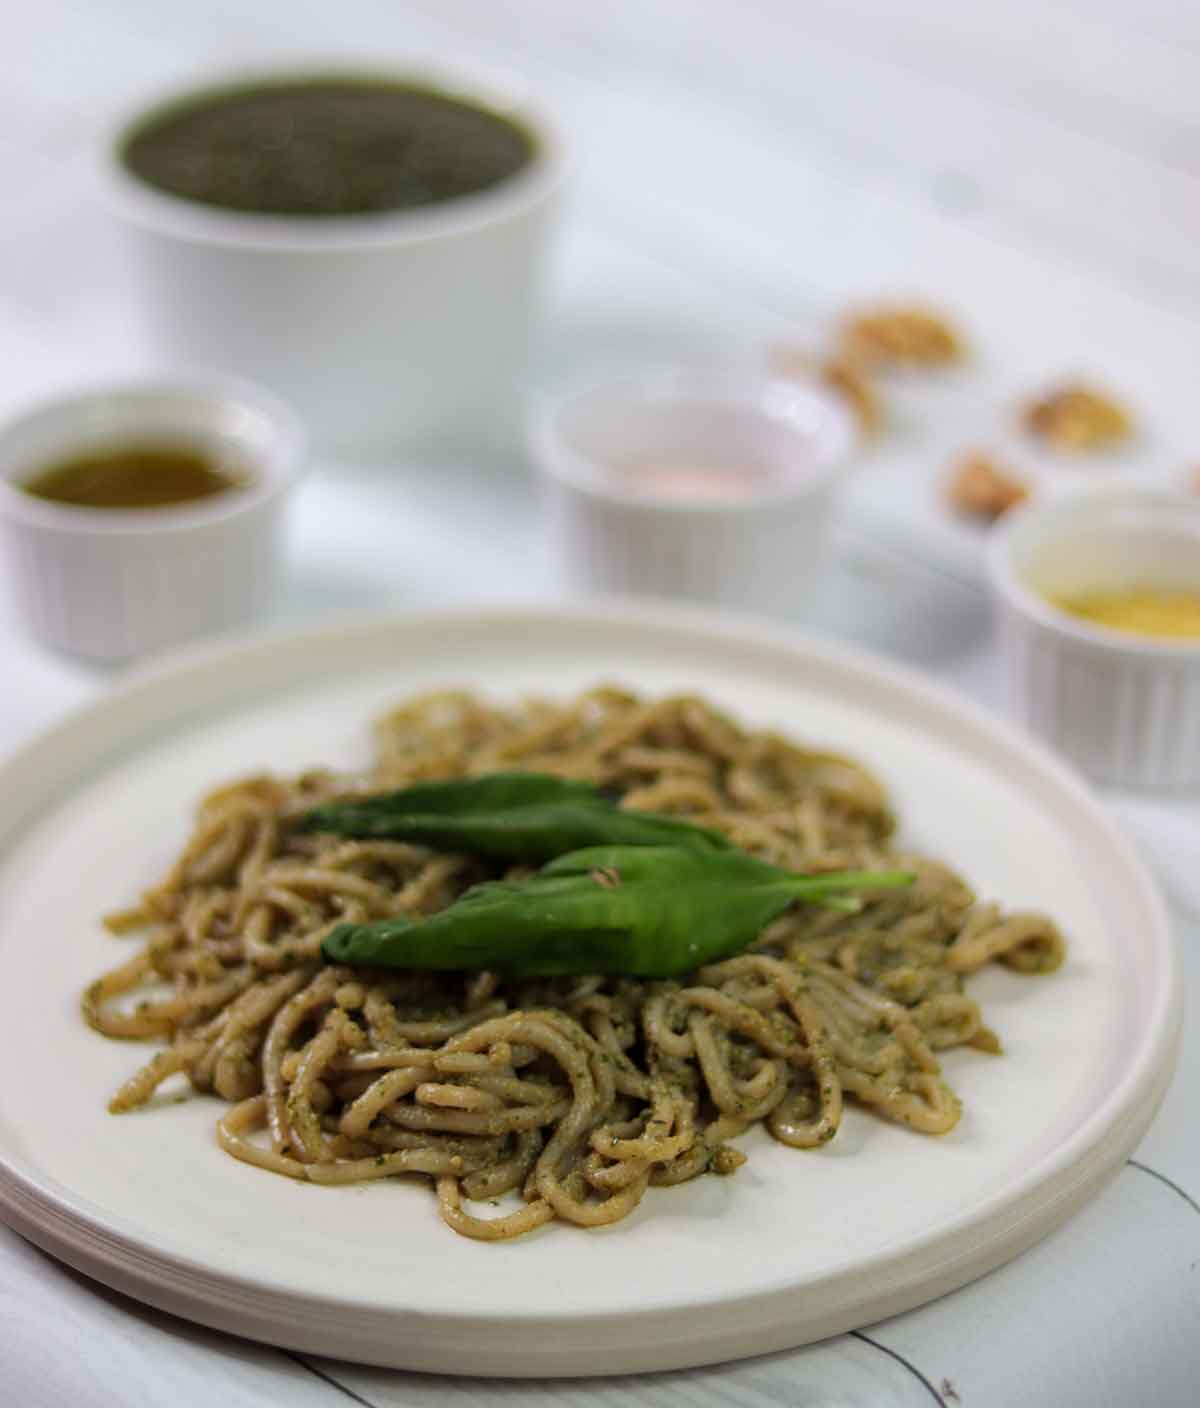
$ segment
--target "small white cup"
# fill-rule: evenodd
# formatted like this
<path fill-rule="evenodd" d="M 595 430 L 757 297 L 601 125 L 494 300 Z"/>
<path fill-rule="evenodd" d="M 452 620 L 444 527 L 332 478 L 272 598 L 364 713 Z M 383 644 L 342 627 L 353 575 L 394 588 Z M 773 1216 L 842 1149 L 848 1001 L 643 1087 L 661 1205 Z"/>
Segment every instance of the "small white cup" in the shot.
<path fill-rule="evenodd" d="M 1057 608 L 1050 599 L 1144 587 L 1200 592 L 1200 497 L 1167 489 L 1114 487 L 1084 490 L 1029 504 L 1005 516 L 990 542 L 989 568 L 1013 706 L 1023 723 L 1091 777 L 1109 784 L 1140 786 L 1188 786 L 1200 783 L 1200 640 L 1145 638 L 1090 623 Z"/>
<path fill-rule="evenodd" d="M 126 231 L 139 300 L 156 354 L 180 365 L 216 366 L 270 388 L 299 408 L 320 447 L 371 457 L 394 451 L 478 446 L 515 433 L 518 398 L 539 306 L 545 253 L 563 170 L 560 136 L 549 116 L 509 82 L 453 70 L 339 64 L 331 68 L 239 73 L 141 103 L 112 133 L 102 152 L 101 188 Z M 526 166 L 489 189 L 431 206 L 363 216 L 277 216 L 228 211 L 165 193 L 134 175 L 120 159 L 126 137 L 160 110 L 180 101 L 270 81 L 332 76 L 422 83 L 512 118 L 534 136 L 535 152 Z"/>
<path fill-rule="evenodd" d="M 244 623 L 266 607 L 277 575 L 282 509 L 303 463 L 305 439 L 296 417 L 272 396 L 240 383 L 199 377 L 185 381 L 132 383 L 104 387 L 44 403 L 0 428 L 0 534 L 17 604 L 34 634 L 50 647 L 103 662 L 130 659 L 190 637 Z M 247 484 L 206 499 L 167 507 L 127 510 L 85 508 L 38 498 L 18 486 L 39 470 L 75 454 L 133 443 L 173 443 L 206 450 L 245 471 Z"/>
<path fill-rule="evenodd" d="M 825 557 L 835 496 L 858 436 L 842 402 L 819 385 L 743 372 L 665 367 L 624 373 L 579 387 L 538 407 L 531 420 L 530 445 L 546 482 L 553 528 L 565 575 L 573 587 L 604 592 L 686 597 L 777 613 L 790 610 L 809 588 Z M 656 482 L 655 466 L 694 466 L 695 472 L 663 487 Z"/>

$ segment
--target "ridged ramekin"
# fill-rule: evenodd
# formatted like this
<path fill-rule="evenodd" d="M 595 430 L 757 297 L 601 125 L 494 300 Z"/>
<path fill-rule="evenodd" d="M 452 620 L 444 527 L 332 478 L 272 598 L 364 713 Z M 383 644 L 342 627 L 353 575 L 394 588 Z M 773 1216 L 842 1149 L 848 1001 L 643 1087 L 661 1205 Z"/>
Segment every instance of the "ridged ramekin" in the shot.
<path fill-rule="evenodd" d="M 0 428 L 0 532 L 17 605 L 36 638 L 56 649 L 100 661 L 128 660 L 191 637 L 244 623 L 267 606 L 277 573 L 282 510 L 304 460 L 305 437 L 296 417 L 271 395 L 223 378 L 194 377 L 180 380 L 135 382 L 103 387 L 43 403 Z M 249 482 L 236 490 L 178 506 L 133 510 L 87 509 L 36 498 L 19 487 L 21 480 L 58 459 L 109 445 L 170 442 L 219 451 L 246 471 Z"/>
<path fill-rule="evenodd" d="M 1179 787 L 1200 784 L 1200 640 L 1144 637 L 1092 624 L 1057 608 L 1049 598 L 1138 587 L 1200 591 L 1200 497 L 1166 489 L 1111 488 L 1082 491 L 1015 510 L 996 531 L 989 549 L 989 567 L 1013 707 L 1023 724 L 1096 780 L 1113 785 Z"/>
<path fill-rule="evenodd" d="M 567 582 L 579 590 L 695 599 L 770 612 L 788 611 L 804 596 L 828 551 L 830 514 L 857 436 L 850 416 L 836 396 L 818 385 L 736 371 L 653 366 L 592 381 L 542 403 L 531 418 L 530 447 L 544 480 L 553 536 Z M 618 465 L 705 459 L 778 471 L 764 488 L 735 499 L 664 498 L 636 490 L 614 471 Z"/>

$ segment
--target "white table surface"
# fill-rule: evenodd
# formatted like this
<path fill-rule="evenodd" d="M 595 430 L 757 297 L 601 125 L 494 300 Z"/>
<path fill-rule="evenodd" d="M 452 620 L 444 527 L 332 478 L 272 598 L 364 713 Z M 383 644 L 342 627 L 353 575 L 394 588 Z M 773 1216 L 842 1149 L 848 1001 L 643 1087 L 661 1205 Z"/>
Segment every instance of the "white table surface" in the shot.
<path fill-rule="evenodd" d="M 1003 708 L 979 571 L 979 538 L 940 513 L 936 487 L 951 447 L 995 430 L 998 410 L 1053 372 L 1100 372 L 1144 411 L 1148 471 L 1170 475 L 1200 460 L 1193 385 L 1200 324 L 1200 8 L 1167 0 L 1022 0 L 966 6 L 953 0 L 707 0 L 338 0 L 207 0 L 203 6 L 134 0 L 47 0 L 5 13 L 0 80 L 0 410 L 42 390 L 146 364 L 114 264 L 111 238 L 86 189 L 88 141 L 129 93 L 205 66 L 299 54 L 463 54 L 525 71 L 564 113 L 581 160 L 558 258 L 543 377 L 628 355 L 752 353 L 772 337 L 816 341 L 848 297 L 923 292 L 962 312 L 982 351 L 968 380 L 900 399 L 897 436 L 864 469 L 846 507 L 839 568 L 794 618 L 911 662 L 994 708 Z M 1178 1074 L 1160 1115 L 1132 1161 L 1076 1219 L 1025 1256 L 951 1297 L 851 1336 L 760 1360 L 638 1379 L 532 1382 L 434 1379 L 301 1357 L 211 1333 L 141 1307 L 67 1270 L 0 1228 L 0 1402 L 27 1405 L 390 1405 L 490 1403 L 764 1405 L 1194 1405 L 1200 1360 L 1200 1034 L 1187 1022 Z M 455 463 L 385 469 L 319 464 L 297 505 L 288 582 L 278 620 L 345 607 L 412 607 L 486 600 L 551 600 L 560 590 L 524 465 Z M 1190 1005 L 1200 1000 L 1200 797 L 1107 796 L 1163 884 L 1181 944 Z M 46 654 L 27 640 L 0 588 L 0 749 L 105 691 L 109 675 Z"/>

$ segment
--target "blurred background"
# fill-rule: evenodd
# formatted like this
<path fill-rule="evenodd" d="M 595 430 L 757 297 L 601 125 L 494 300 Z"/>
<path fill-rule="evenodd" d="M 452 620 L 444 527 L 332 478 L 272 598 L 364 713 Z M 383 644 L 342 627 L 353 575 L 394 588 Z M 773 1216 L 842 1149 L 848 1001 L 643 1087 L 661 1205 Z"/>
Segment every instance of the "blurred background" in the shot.
<path fill-rule="evenodd" d="M 742 0 L 734 7 L 689 0 L 439 0 L 166 4 L 137 0 L 47 0 L 6 14 L 0 107 L 0 414 L 43 392 L 155 365 L 134 312 L 115 223 L 95 196 L 94 167 L 113 120 L 147 94 L 236 66 L 336 59 L 477 61 L 525 79 L 563 125 L 573 169 L 549 272 L 549 303 L 531 390 L 624 358 L 756 359 L 782 344 L 816 354 L 848 306 L 896 298 L 944 310 L 968 342 L 970 370 L 947 379 L 908 379 L 887 389 L 887 421 L 849 485 L 842 520 L 844 575 L 829 606 L 781 601 L 780 611 L 934 663 L 985 631 L 980 584 L 984 525 L 947 507 L 946 479 L 961 452 L 980 445 L 1017 457 L 1025 477 L 1093 472 L 1044 462 L 1035 445 L 1010 443 L 1018 406 L 1057 379 L 1082 376 L 1108 389 L 1136 414 L 1140 434 L 1115 471 L 1187 482 L 1200 458 L 1192 388 L 1200 291 L 1195 232 L 1200 224 L 1200 95 L 1186 76 L 1200 42 L 1200 10 L 1164 0 L 1022 0 L 964 7 L 953 0 Z M 555 569 L 522 454 L 510 450 L 440 465 L 435 476 L 410 461 L 383 474 L 319 461 L 296 509 L 285 617 L 327 608 L 542 596 L 555 589 Z M 899 564 L 924 591 L 926 610 L 888 611 L 875 585 Z M 31 652 L 21 664 L 73 694 L 74 667 Z M 2 705 L 15 728 L 34 723 L 12 699 Z M 456 540 L 459 562 L 447 571 L 446 544 Z M 4 598 L 0 620 L 20 632 Z"/>
<path fill-rule="evenodd" d="M 964 6 L 945 0 L 742 1 L 735 8 L 689 0 L 620 0 L 600 6 L 566 0 L 443 0 L 152 4 L 137 0 L 52 0 L 7 15 L 0 95 L 0 302 L 5 404 L 46 378 L 136 362 L 106 225 L 88 201 L 85 169 L 105 122 L 139 94 L 230 65 L 305 57 L 472 57 L 518 71 L 548 99 L 569 131 L 576 166 L 564 239 L 556 251 L 554 299 L 544 358 L 549 368 L 614 354 L 623 338 L 645 351 L 680 337 L 810 336 L 849 299 L 913 293 L 947 306 L 976 336 L 990 405 L 1064 371 L 1096 364 L 1133 404 L 1152 409 L 1154 432 L 1187 451 L 1192 321 L 1200 312 L 1195 233 L 1200 212 L 1200 101 L 1186 71 L 1200 40 L 1197 8 L 1158 0 L 1064 0 Z M 884 517 L 907 516 L 907 503 L 888 500 Z"/>
<path fill-rule="evenodd" d="M 886 431 L 869 446 L 842 505 L 843 575 L 827 605 L 782 600 L 779 611 L 937 665 L 953 646 L 959 664 L 986 628 L 980 584 L 985 525 L 947 504 L 947 478 L 961 453 L 980 445 L 1013 458 L 1027 480 L 1112 472 L 1189 483 L 1200 460 L 1192 386 L 1200 285 L 1195 236 L 1200 213 L 1200 97 L 1185 75 L 1200 41 L 1200 12 L 1186 4 L 1067 0 L 964 7 L 949 0 L 742 1 L 735 7 L 689 1 L 445 0 L 152 4 L 137 0 L 51 0 L 7 15 L 0 101 L 0 413 L 43 392 L 154 365 L 133 309 L 114 222 L 95 197 L 94 166 L 112 121 L 146 94 L 239 66 L 336 59 L 477 61 L 525 79 L 563 125 L 572 167 L 563 219 L 552 252 L 548 309 L 530 391 L 623 359 L 755 360 L 784 345 L 817 356 L 848 307 L 888 298 L 943 309 L 970 347 L 969 369 L 950 378 L 910 378 L 886 388 Z M 296 509 L 285 617 L 327 608 L 542 596 L 557 589 L 551 547 L 536 517 L 533 480 L 518 448 L 439 464 L 436 476 L 410 461 L 372 470 L 319 460 Z M 1098 469 L 1060 466 L 1012 435 L 1020 405 L 1055 381 L 1075 377 L 1101 384 L 1137 417 L 1134 446 Z M 927 609 L 890 610 L 876 586 L 892 570 L 908 572 Z M 73 691 L 73 666 L 32 653 L 22 664 Z M 6 701 L 14 727 L 34 722 Z M 447 543 L 461 550 L 448 571 Z"/>

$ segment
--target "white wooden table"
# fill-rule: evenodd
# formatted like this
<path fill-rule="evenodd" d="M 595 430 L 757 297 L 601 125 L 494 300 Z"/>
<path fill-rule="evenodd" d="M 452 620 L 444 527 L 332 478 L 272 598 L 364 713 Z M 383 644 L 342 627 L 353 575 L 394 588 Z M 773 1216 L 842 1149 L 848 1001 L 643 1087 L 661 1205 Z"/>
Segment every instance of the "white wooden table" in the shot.
<path fill-rule="evenodd" d="M 952 394 L 911 392 L 898 406 L 899 434 L 864 470 L 847 506 L 840 565 L 818 601 L 785 613 L 903 658 L 1000 708 L 976 538 L 940 514 L 936 486 L 950 448 L 994 429 L 997 407 L 1057 371 L 1098 370 L 1147 412 L 1149 456 L 1165 474 L 1200 456 L 1194 385 L 1200 318 L 1200 9 L 1170 0 L 1015 0 L 983 6 L 947 0 L 739 0 L 406 0 L 281 0 L 174 5 L 148 0 L 45 0 L 6 15 L 0 55 L 0 410 L 42 390 L 146 364 L 115 271 L 110 233 L 89 201 L 86 148 L 109 112 L 136 88 L 221 63 L 331 53 L 379 56 L 454 52 L 524 70 L 562 110 L 581 160 L 560 257 L 543 376 L 626 355 L 730 356 L 781 337 L 813 341 L 848 297 L 924 291 L 963 313 L 980 347 L 979 378 Z M 592 1408 L 625 1402 L 766 1405 L 1194 1405 L 1200 1368 L 1200 1032 L 1187 1024 L 1176 1084 L 1137 1156 L 1081 1215 L 1029 1254 L 944 1301 L 829 1343 L 744 1363 L 632 1380 L 530 1382 L 437 1380 L 305 1358 L 213 1334 L 148 1310 L 75 1275 L 0 1228 L 0 1403 L 263 1405 L 546 1403 Z M 487 599 L 548 599 L 558 588 L 522 465 L 456 464 L 385 471 L 322 464 L 299 501 L 284 619 L 347 606 L 416 606 Z M 1108 797 L 1160 877 L 1178 929 L 1192 1007 L 1200 1001 L 1200 798 Z M 0 594 L 0 749 L 106 689 L 106 675 L 47 655 L 28 642 Z"/>

